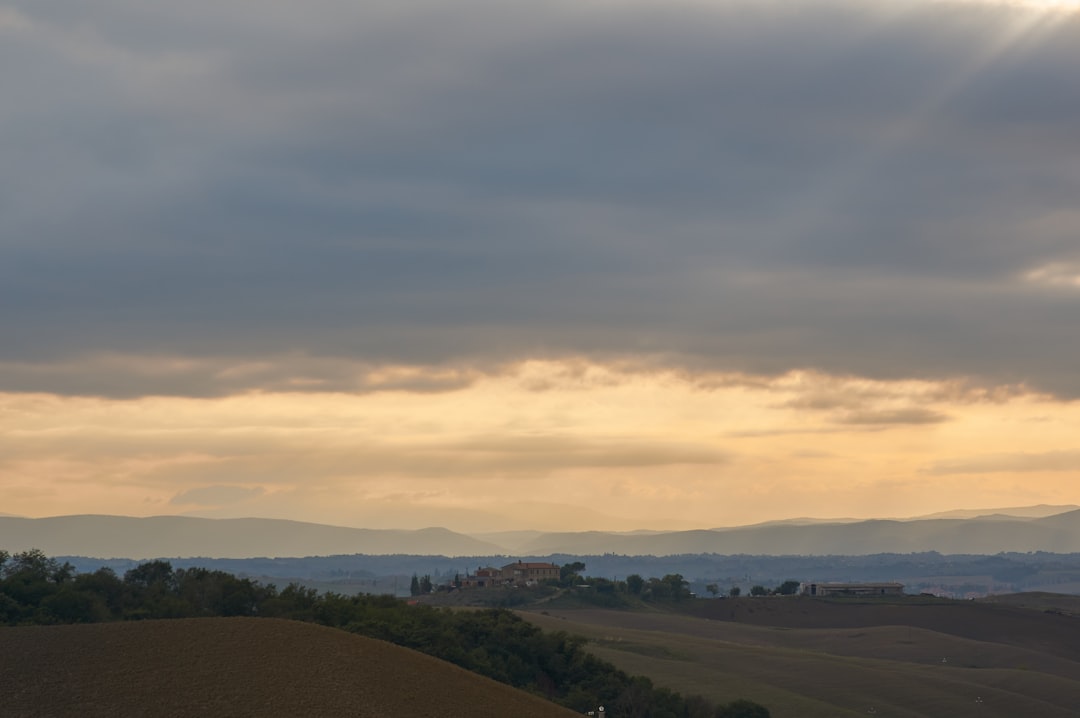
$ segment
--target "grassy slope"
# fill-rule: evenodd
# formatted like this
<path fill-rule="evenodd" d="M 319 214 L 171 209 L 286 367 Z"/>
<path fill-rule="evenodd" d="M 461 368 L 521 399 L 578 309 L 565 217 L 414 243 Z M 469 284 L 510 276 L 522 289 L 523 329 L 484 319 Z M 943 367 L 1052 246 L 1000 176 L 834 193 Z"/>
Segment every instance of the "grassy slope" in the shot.
<path fill-rule="evenodd" d="M 551 703 L 422 654 L 386 643 L 311 624 L 270 619 L 209 618 L 107 624 L 0 628 L 0 715 L 13 718 L 36 716 L 92 718 L 98 716 L 351 716 L 375 718 L 398 715 L 440 717 L 455 713 L 486 718 L 511 715 L 529 718 L 576 715 Z"/>
<path fill-rule="evenodd" d="M 1001 606 L 982 606 L 968 602 L 889 604 L 775 598 L 699 602 L 697 607 L 723 620 L 671 613 L 547 607 L 548 615 L 533 613 L 526 616 L 543 627 L 579 633 L 594 640 L 589 649 L 629 671 L 651 676 L 655 682 L 685 693 L 699 693 L 720 702 L 744 697 L 768 705 L 775 717 L 865 715 L 872 706 L 878 716 L 1080 716 L 1080 619 Z"/>

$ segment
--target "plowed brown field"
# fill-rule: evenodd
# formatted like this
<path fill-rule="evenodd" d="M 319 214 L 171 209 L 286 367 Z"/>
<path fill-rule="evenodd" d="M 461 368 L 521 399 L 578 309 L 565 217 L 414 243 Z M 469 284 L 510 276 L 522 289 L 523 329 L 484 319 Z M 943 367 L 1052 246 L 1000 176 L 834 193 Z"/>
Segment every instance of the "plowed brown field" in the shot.
<path fill-rule="evenodd" d="M 0 714 L 6 718 L 43 717 L 214 716 L 353 716 L 364 718 L 468 716 L 482 718 L 541 718 L 576 715 L 551 703 L 414 651 L 318 625 L 271 619 L 211 618 L 105 624 L 0 628 Z"/>

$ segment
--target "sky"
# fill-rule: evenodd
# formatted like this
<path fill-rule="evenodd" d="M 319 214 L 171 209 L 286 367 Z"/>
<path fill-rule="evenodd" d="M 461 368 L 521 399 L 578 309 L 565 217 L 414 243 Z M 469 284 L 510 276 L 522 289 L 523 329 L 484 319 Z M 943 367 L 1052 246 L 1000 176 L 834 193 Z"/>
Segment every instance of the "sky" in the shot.
<path fill-rule="evenodd" d="M 710 528 L 792 517 L 897 517 L 968 508 L 1080 503 L 1080 3 L 904 0 L 194 0 L 0 0 L 0 513 L 28 516 L 76 514 L 262 516 L 375 528 L 442 526 L 461 531 Z"/>

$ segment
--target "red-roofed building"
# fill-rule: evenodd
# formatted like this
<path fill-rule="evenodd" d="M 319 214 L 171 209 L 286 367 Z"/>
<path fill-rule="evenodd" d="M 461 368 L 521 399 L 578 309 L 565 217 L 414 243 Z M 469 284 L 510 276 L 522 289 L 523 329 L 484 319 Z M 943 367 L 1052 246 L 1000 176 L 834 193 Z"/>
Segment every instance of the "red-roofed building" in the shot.
<path fill-rule="evenodd" d="M 552 579 L 558 580 L 560 576 L 560 567 L 552 563 L 536 562 L 524 562 L 520 561 L 506 565 L 501 570 L 501 578 L 505 584 L 522 586 L 535 585 Z"/>
<path fill-rule="evenodd" d="M 475 573 L 464 577 L 461 581 L 461 588 L 489 588 L 502 585 L 502 573 L 500 569 L 492 567 L 484 568 L 480 566 Z"/>

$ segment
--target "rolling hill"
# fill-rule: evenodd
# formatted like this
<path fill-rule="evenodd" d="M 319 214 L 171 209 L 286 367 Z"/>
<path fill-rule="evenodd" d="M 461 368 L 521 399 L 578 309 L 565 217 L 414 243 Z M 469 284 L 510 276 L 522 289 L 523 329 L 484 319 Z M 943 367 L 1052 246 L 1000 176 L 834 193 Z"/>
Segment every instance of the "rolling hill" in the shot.
<path fill-rule="evenodd" d="M 0 628 L 0 711 L 6 718 L 79 718 L 149 716 L 157 718 L 193 716 L 356 716 L 360 718 L 386 718 L 390 716 L 433 717 L 460 714 L 484 718 L 544 718 L 576 715 L 555 704 L 425 655 L 387 643 L 312 624 L 272 619 L 207 618 L 102 624 Z"/>
<path fill-rule="evenodd" d="M 1065 717 L 1080 715 L 1080 621 L 1070 615 L 986 602 L 948 601 L 910 597 L 899 600 L 827 600 L 805 597 L 770 597 L 690 601 L 653 611 L 626 611 L 547 605 L 542 612 L 522 614 L 541 627 L 568 631 L 590 638 L 588 650 L 630 672 L 645 675 L 672 689 L 713 698 L 736 694 L 768 706 L 774 718 L 831 718 L 872 714 L 904 717 L 953 716 L 977 718 L 1015 716 Z"/>

